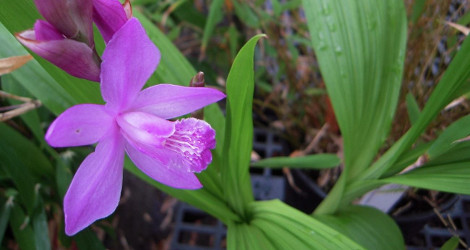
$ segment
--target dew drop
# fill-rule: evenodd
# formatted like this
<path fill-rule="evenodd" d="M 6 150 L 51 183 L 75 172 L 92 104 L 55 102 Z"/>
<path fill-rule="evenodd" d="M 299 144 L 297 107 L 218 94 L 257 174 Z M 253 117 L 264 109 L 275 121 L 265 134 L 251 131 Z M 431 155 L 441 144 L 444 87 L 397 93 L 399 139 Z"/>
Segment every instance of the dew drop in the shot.
<path fill-rule="evenodd" d="M 325 16 L 326 15 L 330 14 L 331 10 L 330 12 L 329 0 L 324 0 L 322 3 L 322 12 Z"/>
<path fill-rule="evenodd" d="M 320 41 L 319 46 L 319 50 L 322 50 L 323 51 L 327 49 L 328 47 L 326 43 L 322 41 Z"/>
<path fill-rule="evenodd" d="M 328 26 L 330 31 L 335 32 L 337 27 L 334 19 L 330 16 L 328 16 L 327 20 Z"/>
<path fill-rule="evenodd" d="M 335 52 L 337 55 L 341 55 L 343 52 L 342 48 L 340 48 L 342 47 L 338 45 L 337 47 L 336 45 Z"/>

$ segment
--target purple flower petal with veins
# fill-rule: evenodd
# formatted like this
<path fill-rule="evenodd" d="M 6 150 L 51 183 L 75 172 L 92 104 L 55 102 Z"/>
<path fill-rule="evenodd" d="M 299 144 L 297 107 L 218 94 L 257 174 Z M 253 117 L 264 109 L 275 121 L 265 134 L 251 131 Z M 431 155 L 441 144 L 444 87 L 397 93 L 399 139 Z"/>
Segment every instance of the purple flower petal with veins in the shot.
<path fill-rule="evenodd" d="M 190 113 L 226 97 L 223 93 L 214 89 L 201 87 L 195 88 L 163 84 L 140 90 L 159 64 L 160 52 L 150 40 L 138 20 L 132 17 L 112 36 L 103 54 L 101 77 L 101 89 L 106 105 L 84 104 L 71 107 L 58 117 L 51 125 L 46 134 L 46 140 L 51 146 L 66 147 L 98 143 L 94 153 L 90 154 L 80 166 L 64 198 L 66 233 L 72 235 L 83 229 L 95 221 L 111 214 L 117 206 L 121 189 L 124 152 L 126 152 L 138 168 L 155 180 L 171 187 L 185 189 L 197 189 L 203 187 L 195 174 L 202 171 L 212 162 L 211 149 L 215 148 L 215 132 L 206 121 L 189 118 L 173 121 L 165 120 Z"/>

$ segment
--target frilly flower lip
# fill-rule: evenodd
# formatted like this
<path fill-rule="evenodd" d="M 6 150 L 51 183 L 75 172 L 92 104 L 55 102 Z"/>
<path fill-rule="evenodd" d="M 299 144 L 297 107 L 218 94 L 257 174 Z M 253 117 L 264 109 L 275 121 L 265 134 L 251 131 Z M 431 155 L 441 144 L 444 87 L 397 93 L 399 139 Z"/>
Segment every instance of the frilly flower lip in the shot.
<path fill-rule="evenodd" d="M 100 69 L 99 59 L 92 49 L 85 43 L 66 38 L 52 25 L 42 20 L 39 20 L 35 22 L 34 29 L 24 31 L 16 34 L 16 38 L 24 45 L 40 56 L 62 69 L 73 76 L 86 79 L 93 81 L 99 81 Z"/>
<path fill-rule="evenodd" d="M 118 205 L 121 191 L 124 151 L 139 169 L 156 181 L 175 188 L 188 189 L 197 189 L 203 187 L 195 174 L 206 169 L 212 160 L 211 149 L 215 148 L 215 132 L 206 121 L 189 118 L 173 121 L 168 120 L 190 113 L 226 97 L 223 93 L 215 89 L 203 87 L 185 87 L 167 84 L 160 84 L 140 91 L 156 68 L 160 59 L 160 52 L 150 40 L 138 20 L 132 17 L 111 37 L 103 54 L 103 61 L 101 67 L 101 91 L 106 105 L 86 104 L 77 105 L 68 109 L 53 122 L 46 133 L 46 141 L 53 147 L 63 147 L 87 145 L 97 143 L 96 149 L 83 161 L 75 175 L 64 198 L 65 230 L 68 235 L 73 235 L 97 220 L 110 215 Z"/>

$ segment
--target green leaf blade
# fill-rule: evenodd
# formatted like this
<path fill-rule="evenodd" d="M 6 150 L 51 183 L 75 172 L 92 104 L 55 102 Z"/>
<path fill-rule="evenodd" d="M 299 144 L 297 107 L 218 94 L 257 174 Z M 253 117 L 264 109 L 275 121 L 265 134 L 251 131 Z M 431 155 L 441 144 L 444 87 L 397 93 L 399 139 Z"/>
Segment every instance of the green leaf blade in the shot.
<path fill-rule="evenodd" d="M 322 222 L 291 207 L 277 200 L 269 201 L 255 202 L 250 205 L 253 212 L 253 221 L 250 223 L 256 225 L 270 237 L 277 236 L 275 239 L 271 238 L 275 244 L 284 245 L 289 245 L 288 249 L 365 249 L 339 231 Z"/>
<path fill-rule="evenodd" d="M 317 155 L 312 155 L 296 157 L 273 157 L 265 159 L 252 163 L 253 168 L 254 167 L 280 168 L 284 167 L 293 168 L 320 169 L 324 169 L 336 167 L 342 162 L 336 155 L 332 154 L 315 154 Z"/>
<path fill-rule="evenodd" d="M 393 220 L 387 215 L 376 209 L 369 207 L 353 206 L 345 209 L 334 215 L 325 215 L 313 216 L 322 222 L 332 227 L 342 233 L 348 236 L 367 249 L 405 249 L 405 245 L 403 237 L 400 230 Z"/>
<path fill-rule="evenodd" d="M 406 20 L 403 2 L 391 0 L 383 1 L 375 1 L 371 0 L 359 1 L 303 0 L 303 2 L 312 43 L 318 59 L 322 75 L 332 102 L 338 122 L 344 139 L 345 167 L 348 180 L 353 179 L 368 167 L 388 134 L 397 104 L 403 68 L 406 37 Z"/>
<path fill-rule="evenodd" d="M 225 133 L 223 157 L 225 166 L 221 171 L 222 179 L 226 196 L 231 207 L 239 214 L 246 215 L 245 206 L 254 199 L 251 188 L 250 176 L 248 171 L 253 140 L 252 106 L 254 89 L 254 52 L 257 41 L 266 35 L 257 35 L 250 39 L 240 51 L 235 59 L 227 79 L 227 113 Z"/>

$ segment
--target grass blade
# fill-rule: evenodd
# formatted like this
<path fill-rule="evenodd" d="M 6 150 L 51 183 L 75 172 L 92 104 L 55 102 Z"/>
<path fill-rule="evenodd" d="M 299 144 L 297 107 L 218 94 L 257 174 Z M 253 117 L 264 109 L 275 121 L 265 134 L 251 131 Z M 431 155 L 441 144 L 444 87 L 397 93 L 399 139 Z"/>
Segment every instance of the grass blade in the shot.
<path fill-rule="evenodd" d="M 341 160 L 337 156 L 333 154 L 315 154 L 317 155 L 312 155 L 297 157 L 273 157 L 265 159 L 250 164 L 255 167 L 281 168 L 284 167 L 295 168 L 318 169 L 324 169 L 336 167 L 340 164 Z"/>

